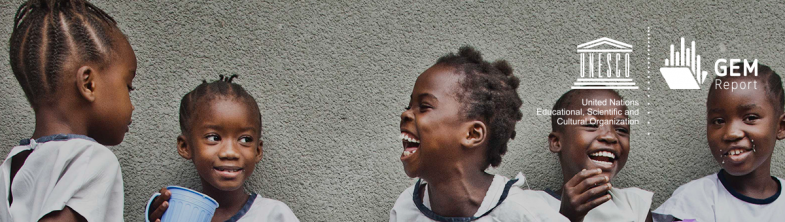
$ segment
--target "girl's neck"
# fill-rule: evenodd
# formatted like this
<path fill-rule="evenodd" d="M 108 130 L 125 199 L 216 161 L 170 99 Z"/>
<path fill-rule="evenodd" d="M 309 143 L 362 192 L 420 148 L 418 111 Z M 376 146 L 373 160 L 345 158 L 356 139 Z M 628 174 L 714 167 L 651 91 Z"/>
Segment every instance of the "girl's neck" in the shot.
<path fill-rule="evenodd" d="M 72 134 L 87 135 L 87 126 L 81 122 L 83 121 L 76 121 L 78 114 L 69 114 L 63 115 L 54 108 L 41 108 L 35 111 L 35 129 L 31 138 L 36 139 L 45 136 L 57 134 Z"/>
<path fill-rule="evenodd" d="M 723 172 L 727 184 L 735 190 L 745 196 L 757 199 L 764 199 L 773 196 L 779 189 L 776 182 L 771 176 L 770 171 L 770 159 L 756 169 L 746 175 L 736 176 L 731 175 L 724 171 Z"/>
<path fill-rule="evenodd" d="M 214 215 L 212 221 L 217 221 L 221 222 L 227 220 L 240 211 L 247 201 L 250 196 L 246 193 L 242 187 L 235 190 L 229 191 L 224 191 L 217 189 L 205 181 L 202 181 L 203 189 L 203 193 L 213 198 L 218 202 L 219 206 L 216 210 Z"/>
<path fill-rule="evenodd" d="M 439 179 L 432 181 L 428 180 L 428 186 L 429 198 L 432 211 L 439 215 L 447 217 L 469 217 L 474 215 L 480 207 L 485 196 L 491 185 L 494 176 L 483 171 L 473 170 L 467 170 L 460 167 L 456 167 L 446 173 L 441 175 Z"/>

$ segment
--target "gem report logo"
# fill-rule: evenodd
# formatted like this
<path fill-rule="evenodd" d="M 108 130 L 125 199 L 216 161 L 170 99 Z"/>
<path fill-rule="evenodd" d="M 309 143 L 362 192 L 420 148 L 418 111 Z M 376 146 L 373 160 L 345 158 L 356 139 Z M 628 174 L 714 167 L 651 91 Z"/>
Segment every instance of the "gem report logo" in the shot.
<path fill-rule="evenodd" d="M 700 84 L 702 84 L 707 76 L 707 72 L 701 70 L 701 56 L 696 54 L 696 46 L 695 41 L 691 42 L 690 48 L 685 48 L 685 40 L 682 36 L 680 51 L 676 52 L 672 43 L 670 46 L 670 57 L 665 59 L 665 65 L 660 70 L 670 89 L 700 89 Z"/>
<path fill-rule="evenodd" d="M 638 89 L 630 75 L 630 53 L 632 53 L 632 45 L 605 37 L 577 45 L 577 52 L 580 53 L 580 76 L 571 88 L 573 89 Z"/>
<path fill-rule="evenodd" d="M 685 48 L 685 39 L 682 37 L 680 41 L 681 46 L 679 51 L 675 51 L 675 46 L 671 43 L 669 58 L 664 59 L 664 66 L 659 69 L 668 86 L 672 89 L 700 89 L 700 85 L 704 83 L 708 75 L 706 71 L 701 70 L 701 56 L 697 54 L 695 41 L 691 41 L 690 48 Z M 743 59 L 743 65 L 741 59 L 728 59 L 720 58 L 714 63 L 714 68 L 716 76 L 723 77 L 727 75 L 732 76 L 747 76 L 748 73 L 753 73 L 756 77 L 758 73 L 757 67 L 758 63 L 756 58 L 750 64 L 747 59 Z M 715 79 L 716 87 L 735 89 L 740 88 L 732 85 L 728 86 L 719 79 Z"/>

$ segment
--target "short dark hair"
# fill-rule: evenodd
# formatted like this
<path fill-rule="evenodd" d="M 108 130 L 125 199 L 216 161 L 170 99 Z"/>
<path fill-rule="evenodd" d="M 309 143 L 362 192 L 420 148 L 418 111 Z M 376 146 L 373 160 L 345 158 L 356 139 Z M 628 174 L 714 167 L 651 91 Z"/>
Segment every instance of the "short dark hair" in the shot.
<path fill-rule="evenodd" d="M 496 167 L 500 165 L 503 156 L 507 150 L 507 142 L 515 137 L 515 124 L 523 118 L 520 109 L 522 102 L 517 92 L 520 80 L 512 74 L 513 70 L 505 60 L 498 60 L 492 63 L 483 60 L 481 53 L 468 46 L 463 46 L 458 50 L 458 54 L 451 53 L 442 57 L 437 60 L 436 65 L 445 65 L 455 68 L 457 73 L 463 77 L 460 83 L 460 89 L 457 95 L 459 101 L 463 103 L 462 113 L 469 119 L 479 119 L 488 125 L 488 141 L 487 161 L 491 166 Z"/>
<path fill-rule="evenodd" d="M 102 64 L 109 60 L 109 56 L 113 49 L 112 32 L 119 31 L 113 18 L 92 4 L 83 0 L 31 0 L 22 4 L 15 13 L 13 30 L 9 42 L 10 47 L 9 54 L 11 67 L 16 78 L 33 108 L 37 108 L 40 104 L 52 101 L 51 95 L 56 94 L 59 81 L 63 78 L 62 74 L 64 63 L 73 57 L 82 62 L 95 62 Z"/>
<path fill-rule="evenodd" d="M 220 97 L 236 99 L 244 103 L 254 112 L 258 114 L 260 129 L 259 133 L 261 134 L 262 123 L 260 110 L 256 101 L 242 86 L 232 82 L 233 79 L 238 77 L 236 74 L 228 77 L 220 74 L 220 79 L 209 83 L 205 80 L 198 86 L 195 89 L 183 96 L 180 104 L 179 115 L 179 121 L 181 132 L 184 135 L 190 133 L 191 127 L 195 112 L 199 106 L 209 105 L 209 103 L 215 99 Z"/>
<path fill-rule="evenodd" d="M 569 109 L 571 106 L 575 97 L 578 95 L 582 95 L 587 92 L 597 91 L 601 90 L 610 92 L 616 96 L 622 98 L 620 94 L 616 91 L 612 89 L 572 89 L 565 93 L 557 100 L 552 109 L 554 111 L 565 109 Z M 557 124 L 557 120 L 559 117 L 563 117 L 566 115 L 551 115 L 551 123 L 552 131 L 557 132 L 563 132 L 564 126 L 560 124 Z"/>
<path fill-rule="evenodd" d="M 784 112 L 785 107 L 785 96 L 783 92 L 783 86 L 782 82 L 781 77 L 768 66 L 758 63 L 756 69 L 758 72 L 758 76 L 756 76 L 752 73 L 749 73 L 745 76 L 748 78 L 753 78 L 762 80 L 767 97 L 774 107 L 777 114 L 780 115 Z M 714 79 L 738 78 L 740 77 L 730 77 L 730 66 L 725 69 L 726 76 L 716 76 Z M 746 64 L 739 62 L 741 63 L 736 63 L 732 66 L 743 66 Z M 715 87 L 710 87 L 709 94 L 711 94 Z M 743 70 L 739 70 L 740 72 Z"/>

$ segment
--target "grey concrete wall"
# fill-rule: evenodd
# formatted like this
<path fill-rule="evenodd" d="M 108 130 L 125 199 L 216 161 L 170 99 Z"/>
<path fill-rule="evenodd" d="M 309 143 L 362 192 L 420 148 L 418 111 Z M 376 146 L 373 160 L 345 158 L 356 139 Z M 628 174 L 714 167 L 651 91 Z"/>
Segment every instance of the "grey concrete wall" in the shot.
<path fill-rule="evenodd" d="M 629 162 L 615 182 L 616 187 L 636 186 L 656 192 L 653 208 L 662 203 L 678 185 L 720 170 L 709 154 L 705 132 L 705 101 L 708 90 L 670 91 L 658 71 L 668 47 L 682 36 L 697 40 L 705 69 L 711 73 L 716 58 L 754 58 L 785 75 L 785 64 L 780 54 L 785 51 L 783 2 L 729 3 L 699 2 L 687 3 L 638 1 L 618 3 L 599 2 L 469 1 L 440 2 L 422 1 L 301 1 L 295 2 L 201 1 L 93 1 L 115 18 L 137 52 L 139 68 L 131 97 L 136 108 L 131 129 L 123 143 L 112 148 L 122 165 L 126 200 L 125 213 L 127 221 L 140 221 L 146 199 L 162 186 L 173 184 L 201 189 L 193 165 L 175 153 L 175 139 L 179 132 L 177 113 L 180 98 L 204 79 L 216 79 L 218 74 L 240 74 L 238 80 L 260 102 L 264 124 L 265 155 L 245 188 L 288 204 L 303 221 L 384 221 L 398 194 L 414 181 L 406 177 L 398 159 L 402 150 L 398 137 L 399 114 L 407 104 L 416 76 L 430 66 L 438 57 L 465 44 L 473 45 L 491 60 L 502 58 L 509 61 L 522 81 L 519 92 L 524 101 L 524 118 L 517 126 L 518 133 L 500 167 L 489 171 L 511 176 L 522 170 L 533 189 L 556 188 L 562 179 L 556 156 L 546 149 L 546 137 L 550 129 L 548 116 L 536 116 L 536 108 L 548 108 L 577 79 L 579 63 L 576 45 L 605 36 L 634 45 L 632 72 L 638 85 L 651 90 L 621 90 L 624 97 L 652 104 L 638 106 L 649 114 L 636 117 L 649 124 L 633 126 Z M 8 62 L 1 62 L 0 71 L 4 85 L 0 89 L 0 152 L 3 157 L 19 139 L 32 135 L 34 116 L 11 72 Z M 14 13 L 21 1 L 0 1 L 0 39 L 9 39 Z M 772 175 L 785 177 L 785 145 L 780 141 L 772 159 Z M 647 69 L 647 27 L 651 27 L 650 52 L 652 67 Z M 0 53 L 0 61 L 9 61 L 6 53 Z"/>

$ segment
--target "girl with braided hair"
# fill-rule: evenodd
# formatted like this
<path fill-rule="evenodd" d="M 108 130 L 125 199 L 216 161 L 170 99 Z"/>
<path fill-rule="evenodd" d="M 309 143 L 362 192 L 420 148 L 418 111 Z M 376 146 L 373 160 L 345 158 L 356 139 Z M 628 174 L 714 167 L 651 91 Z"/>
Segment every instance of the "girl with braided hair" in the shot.
<path fill-rule="evenodd" d="M 132 48 L 112 17 L 94 5 L 83 0 L 31 0 L 22 4 L 17 11 L 9 44 L 9 54 L 12 70 L 35 114 L 35 129 L 30 138 L 22 140 L 19 146 L 14 147 L 0 167 L 0 199 L 7 202 L 0 204 L 0 221 L 123 221 L 123 184 L 120 166 L 116 156 L 106 147 L 121 143 L 130 123 L 133 109 L 129 94 L 136 71 L 136 57 Z"/>
<path fill-rule="evenodd" d="M 300 222 L 286 204 L 280 201 L 263 197 L 253 192 L 246 192 L 243 185 L 253 172 L 257 163 L 261 161 L 263 155 L 262 124 L 260 111 L 255 99 L 238 84 L 231 82 L 237 75 L 227 76 L 221 75 L 219 80 L 208 83 L 205 81 L 181 99 L 179 121 L 182 134 L 177 137 L 177 150 L 180 156 L 192 162 L 202 182 L 202 192 L 219 202 L 211 221 L 254 222 Z M 159 196 L 154 199 L 147 208 L 149 215 L 145 215 L 150 222 L 160 221 L 167 209 L 172 193 L 165 188 L 161 188 Z"/>

